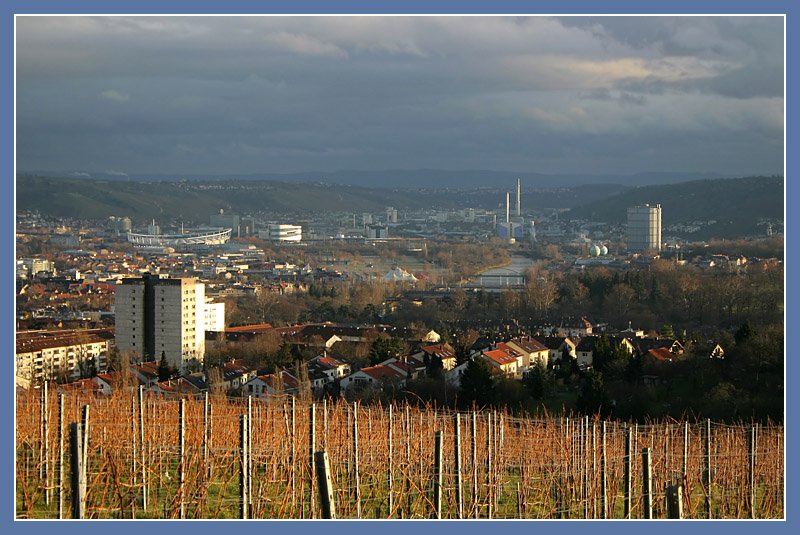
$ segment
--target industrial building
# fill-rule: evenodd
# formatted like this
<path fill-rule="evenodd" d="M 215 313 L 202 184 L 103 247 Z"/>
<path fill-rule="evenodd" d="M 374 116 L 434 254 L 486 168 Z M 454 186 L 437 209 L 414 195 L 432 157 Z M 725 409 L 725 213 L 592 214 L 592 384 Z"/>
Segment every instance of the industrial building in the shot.
<path fill-rule="evenodd" d="M 220 209 L 218 214 L 212 214 L 210 217 L 210 226 L 218 228 L 229 228 L 232 230 L 232 234 L 237 237 L 241 237 L 240 220 L 240 216 L 236 214 L 225 214 L 223 209 Z"/>
<path fill-rule="evenodd" d="M 132 230 L 132 220 L 128 217 L 122 217 L 110 216 L 108 224 L 109 228 L 112 229 L 116 236 L 125 235 Z"/>
<path fill-rule="evenodd" d="M 521 215 L 521 190 L 520 179 L 518 176 L 516 186 L 516 197 L 515 216 L 511 217 L 510 192 L 506 193 L 505 217 L 503 222 L 498 223 L 496 228 L 498 237 L 514 241 L 523 238 L 524 234 L 524 220 Z"/>
<path fill-rule="evenodd" d="M 116 290 L 115 314 L 117 347 L 121 351 L 132 351 L 145 361 L 158 360 L 164 355 L 169 365 L 183 371 L 189 366 L 202 363 L 205 351 L 205 285 L 194 278 L 170 278 L 146 273 L 142 278 L 123 278 Z"/>
<path fill-rule="evenodd" d="M 300 242 L 302 239 L 302 226 L 298 225 L 284 224 L 269 224 L 266 231 L 261 231 L 257 234 L 259 238 L 277 242 Z"/>
<path fill-rule="evenodd" d="M 365 237 L 368 239 L 387 239 L 389 236 L 388 231 L 388 227 L 384 225 L 367 225 L 365 231 Z"/>
<path fill-rule="evenodd" d="M 629 252 L 657 251 L 661 251 L 662 247 L 661 233 L 662 231 L 662 212 L 661 205 L 657 204 L 653 206 L 646 204 L 645 205 L 630 207 L 627 212 L 627 248 Z"/>

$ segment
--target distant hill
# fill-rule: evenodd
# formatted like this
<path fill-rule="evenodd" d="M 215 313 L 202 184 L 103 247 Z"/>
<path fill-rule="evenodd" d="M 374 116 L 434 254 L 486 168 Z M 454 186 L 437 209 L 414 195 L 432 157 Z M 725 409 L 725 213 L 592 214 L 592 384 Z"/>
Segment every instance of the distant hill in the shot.
<path fill-rule="evenodd" d="M 563 216 L 569 219 L 585 219 L 610 223 L 622 223 L 626 221 L 628 207 L 644 204 L 662 204 L 662 225 L 687 224 L 696 221 L 717 221 L 697 234 L 694 238 L 705 239 L 712 237 L 729 238 L 761 233 L 764 229 L 757 226 L 759 219 L 783 220 L 784 194 L 784 178 L 774 177 L 750 177 L 719 180 L 701 180 L 665 185 L 639 187 L 627 190 L 622 193 L 575 207 Z"/>
<path fill-rule="evenodd" d="M 514 188 L 516 177 L 521 179 L 523 190 L 554 187 L 570 187 L 584 185 L 617 184 L 631 187 L 636 186 L 674 183 L 702 179 L 724 178 L 716 173 L 658 172 L 627 174 L 547 174 L 524 171 L 467 169 L 462 170 L 420 169 L 390 170 L 344 170 L 325 172 L 317 171 L 293 173 L 272 173 L 209 175 L 187 174 L 133 174 L 94 172 L 79 172 L 27 171 L 25 175 L 40 176 L 55 176 L 124 182 L 132 180 L 154 182 L 194 181 L 198 182 L 221 181 L 268 181 L 290 183 L 309 183 L 340 184 L 382 189 L 439 188 L 452 188 L 462 190 L 477 188 Z"/>
<path fill-rule="evenodd" d="M 513 189 L 513 184 L 492 188 L 473 189 L 464 191 L 438 187 L 385 189 L 314 182 L 293 183 L 270 181 L 235 180 L 163 182 L 117 181 L 20 175 L 17 179 L 17 210 L 34 210 L 54 216 L 93 219 L 126 215 L 136 220 L 174 218 L 200 222 L 207 221 L 209 215 L 222 209 L 238 213 L 271 212 L 281 214 L 308 214 L 318 212 L 382 212 L 388 205 L 403 210 L 432 208 L 451 209 L 470 207 L 494 209 L 505 202 L 505 191 Z M 619 185 L 599 184 L 577 187 L 557 187 L 523 190 L 522 202 L 523 208 L 566 208 L 619 193 L 628 188 Z"/>

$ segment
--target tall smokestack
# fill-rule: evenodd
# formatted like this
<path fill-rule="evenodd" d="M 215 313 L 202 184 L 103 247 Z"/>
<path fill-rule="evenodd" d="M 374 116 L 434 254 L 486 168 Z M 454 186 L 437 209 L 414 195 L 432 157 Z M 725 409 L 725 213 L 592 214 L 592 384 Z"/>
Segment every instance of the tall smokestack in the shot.
<path fill-rule="evenodd" d="M 506 223 L 510 223 L 510 192 L 507 192 L 506 213 Z"/>
<path fill-rule="evenodd" d="M 520 181 L 520 177 L 517 177 L 516 201 L 516 216 L 519 217 L 521 216 L 521 203 L 520 199 L 521 193 Z"/>

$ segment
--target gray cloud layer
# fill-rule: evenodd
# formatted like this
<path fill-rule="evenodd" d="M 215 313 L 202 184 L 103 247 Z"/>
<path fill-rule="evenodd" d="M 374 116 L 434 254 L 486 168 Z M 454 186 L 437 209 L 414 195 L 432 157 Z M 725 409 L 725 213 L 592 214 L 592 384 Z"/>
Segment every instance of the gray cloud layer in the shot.
<path fill-rule="evenodd" d="M 19 169 L 119 170 L 129 173 L 236 173 L 385 168 L 512 169 L 552 173 L 630 173 L 642 171 L 713 171 L 739 175 L 783 170 L 783 19 L 778 17 L 530 17 L 17 17 L 17 164 Z"/>

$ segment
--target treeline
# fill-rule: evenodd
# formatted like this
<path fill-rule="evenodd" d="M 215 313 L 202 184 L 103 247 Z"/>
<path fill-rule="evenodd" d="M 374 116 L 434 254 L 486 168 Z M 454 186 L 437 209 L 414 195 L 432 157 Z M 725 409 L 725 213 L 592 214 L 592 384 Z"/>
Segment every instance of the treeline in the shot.
<path fill-rule="evenodd" d="M 388 315 L 390 320 L 398 322 L 421 321 L 431 326 L 473 323 L 477 325 L 497 323 L 507 319 L 531 327 L 550 323 L 557 325 L 566 318 L 589 318 L 593 324 L 604 324 L 611 329 L 623 329 L 630 326 L 648 331 L 658 331 L 667 323 L 679 335 L 724 336 L 746 321 L 758 326 L 783 323 L 783 266 L 779 264 L 750 269 L 745 273 L 732 273 L 725 270 L 702 270 L 689 266 L 676 266 L 665 261 L 656 261 L 648 271 L 640 270 L 620 271 L 597 267 L 578 272 L 563 273 L 545 269 L 544 264 L 528 271 L 526 285 L 522 291 L 508 290 L 498 293 L 458 289 L 440 299 L 424 299 L 421 305 L 411 300 L 399 300 L 395 311 Z"/>

